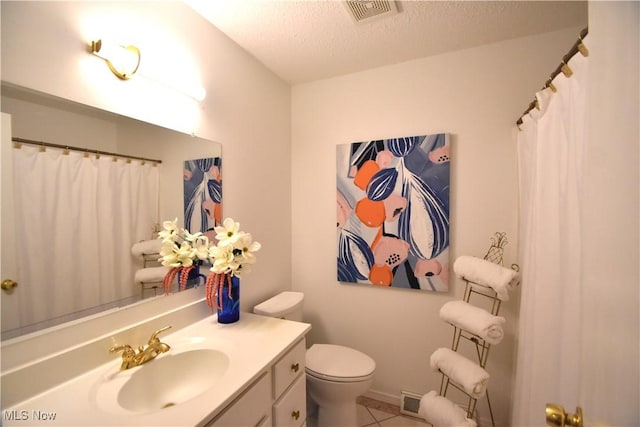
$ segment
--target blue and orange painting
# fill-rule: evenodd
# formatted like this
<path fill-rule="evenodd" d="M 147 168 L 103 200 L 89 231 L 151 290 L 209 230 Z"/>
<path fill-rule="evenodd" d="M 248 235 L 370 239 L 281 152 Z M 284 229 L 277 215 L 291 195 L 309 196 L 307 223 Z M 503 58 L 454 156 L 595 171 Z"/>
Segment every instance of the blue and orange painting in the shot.
<path fill-rule="evenodd" d="M 222 210 L 222 157 L 212 157 L 185 161 L 183 173 L 184 183 L 184 213 L 185 229 L 192 233 L 201 232 L 213 240 L 215 236 L 214 227 L 221 224 Z"/>
<path fill-rule="evenodd" d="M 385 287 L 404 288 L 434 291 L 447 291 L 449 268 L 449 235 L 450 146 L 448 134 L 436 134 L 376 140 L 338 145 L 336 150 L 337 168 L 337 233 L 338 237 L 337 268 L 338 281 L 376 285 Z"/>

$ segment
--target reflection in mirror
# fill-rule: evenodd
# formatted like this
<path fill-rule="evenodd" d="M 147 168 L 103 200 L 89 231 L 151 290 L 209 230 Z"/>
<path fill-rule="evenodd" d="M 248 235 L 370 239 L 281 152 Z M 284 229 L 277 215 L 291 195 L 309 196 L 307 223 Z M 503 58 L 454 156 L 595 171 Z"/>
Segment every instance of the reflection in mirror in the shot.
<path fill-rule="evenodd" d="M 3 130 L 2 135 L 2 246 L 0 254 L 2 280 L 10 279 L 17 283 L 17 287 L 1 291 L 3 340 L 126 305 L 164 297 L 162 283 L 139 283 L 141 269 L 158 267 L 156 255 L 143 256 L 145 241 L 152 245 L 163 220 L 178 218 L 178 224 L 184 224 L 185 201 L 193 199 L 194 187 L 193 159 L 214 159 L 216 179 L 221 182 L 221 145 L 216 143 L 8 84 L 2 83 Z M 200 191 L 197 208 L 189 207 L 189 228 L 196 232 L 200 226 L 210 229 L 221 214 L 221 200 L 206 200 L 207 194 Z M 52 145 L 15 142 L 15 138 L 30 141 L 42 141 Z M 199 180 L 210 172 L 201 170 Z"/>

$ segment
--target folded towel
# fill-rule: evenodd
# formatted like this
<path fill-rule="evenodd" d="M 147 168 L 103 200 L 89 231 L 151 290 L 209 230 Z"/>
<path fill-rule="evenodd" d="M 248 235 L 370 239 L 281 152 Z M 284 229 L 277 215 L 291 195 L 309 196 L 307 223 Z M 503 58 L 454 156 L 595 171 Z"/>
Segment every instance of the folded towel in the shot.
<path fill-rule="evenodd" d="M 466 412 L 453 402 L 444 397 L 437 395 L 435 391 L 430 391 L 421 398 L 419 410 L 419 415 L 435 427 L 476 427 L 477 423 L 473 420 L 466 417 Z"/>
<path fill-rule="evenodd" d="M 131 252 L 133 256 L 140 257 L 146 255 L 153 254 L 157 254 L 160 252 L 162 241 L 158 239 L 153 240 L 140 241 L 132 245 Z"/>
<path fill-rule="evenodd" d="M 476 363 L 459 354 L 448 348 L 438 348 L 431 356 L 430 361 L 430 365 L 433 370 L 439 370 L 463 388 L 466 393 L 476 398 L 480 397 L 484 394 L 489 377 L 489 373 Z"/>
<path fill-rule="evenodd" d="M 158 282 L 162 283 L 165 276 L 169 269 L 168 267 L 161 266 L 159 267 L 151 267 L 140 269 L 136 271 L 134 277 L 134 281 L 136 284 L 149 283 L 153 283 Z"/>
<path fill-rule="evenodd" d="M 502 326 L 505 322 L 505 317 L 495 316 L 483 309 L 472 305 L 464 301 L 456 300 L 444 304 L 441 308 L 439 313 L 441 319 L 458 327 L 474 334 L 480 337 L 490 344 L 495 345 L 501 342 L 504 334 Z"/>
<path fill-rule="evenodd" d="M 518 282 L 519 278 L 519 274 L 514 270 L 510 269 L 480 258 L 469 256 L 459 256 L 454 263 L 454 270 L 457 276 L 479 285 L 492 288 L 497 294 L 498 298 L 503 301 L 509 300 L 508 292 L 514 288 Z"/>

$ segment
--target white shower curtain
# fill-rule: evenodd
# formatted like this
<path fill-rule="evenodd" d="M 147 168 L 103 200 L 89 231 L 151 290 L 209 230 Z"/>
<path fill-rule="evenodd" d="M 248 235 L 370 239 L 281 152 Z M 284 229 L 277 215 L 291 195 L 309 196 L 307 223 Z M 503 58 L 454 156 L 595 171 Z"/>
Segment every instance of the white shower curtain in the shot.
<path fill-rule="evenodd" d="M 520 181 L 520 233 L 522 288 L 518 341 L 517 369 L 512 424 L 516 426 L 544 426 L 545 403 L 559 402 L 570 408 L 578 407 L 579 381 L 562 381 L 566 378 L 580 379 L 580 366 L 581 306 L 578 302 L 582 280 L 582 248 L 583 176 L 585 140 L 587 121 L 587 100 L 588 58 L 577 53 L 568 63 L 574 75 L 567 78 L 562 72 L 552 81 L 558 92 L 546 89 L 536 94 L 541 110 L 534 110 L 524 118 L 517 138 Z"/>
<path fill-rule="evenodd" d="M 43 152 L 37 147 L 22 144 L 22 148 L 13 150 L 14 174 L 14 195 L 17 213 L 15 228 L 17 246 L 18 274 L 21 294 L 20 325 L 27 325 L 88 309 L 135 295 L 140 291 L 133 286 L 134 261 L 130 251 L 131 245 L 137 241 L 150 238 L 153 225 L 157 223 L 159 167 L 135 161 L 128 163 L 122 159 L 115 161 L 109 156 L 85 156 L 80 152 L 71 151 L 67 156 L 59 149 L 48 148 Z"/>

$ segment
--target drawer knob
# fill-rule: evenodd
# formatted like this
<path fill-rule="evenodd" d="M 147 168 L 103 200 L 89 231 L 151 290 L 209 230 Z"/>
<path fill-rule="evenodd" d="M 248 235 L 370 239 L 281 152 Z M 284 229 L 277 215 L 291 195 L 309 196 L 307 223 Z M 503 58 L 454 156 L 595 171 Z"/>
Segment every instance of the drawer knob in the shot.
<path fill-rule="evenodd" d="M 291 415 L 294 420 L 298 420 L 300 417 L 300 411 L 298 410 L 291 412 Z"/>
<path fill-rule="evenodd" d="M 291 370 L 295 373 L 297 373 L 299 370 L 299 363 L 296 363 L 291 365 Z"/>

